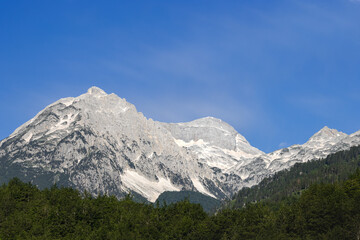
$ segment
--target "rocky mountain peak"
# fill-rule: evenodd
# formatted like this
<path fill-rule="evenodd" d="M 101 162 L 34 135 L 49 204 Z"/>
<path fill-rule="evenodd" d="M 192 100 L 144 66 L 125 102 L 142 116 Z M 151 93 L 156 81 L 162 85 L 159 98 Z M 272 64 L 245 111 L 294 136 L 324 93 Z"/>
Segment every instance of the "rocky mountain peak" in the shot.
<path fill-rule="evenodd" d="M 189 126 L 205 128 L 216 128 L 230 134 L 236 134 L 237 132 L 234 128 L 227 123 L 223 121 L 220 119 L 213 117 L 206 117 L 198 119 L 197 119 L 187 123 Z"/>
<path fill-rule="evenodd" d="M 344 133 L 336 130 L 337 129 L 330 129 L 330 128 L 326 126 L 312 136 L 309 140 L 309 142 L 318 141 L 330 141 L 334 139 L 339 139 L 343 138 L 347 136 L 348 135 Z"/>
<path fill-rule="evenodd" d="M 95 86 L 94 86 L 90 88 L 89 88 L 87 92 L 89 94 L 95 96 L 105 96 L 108 94 L 105 91 Z"/>

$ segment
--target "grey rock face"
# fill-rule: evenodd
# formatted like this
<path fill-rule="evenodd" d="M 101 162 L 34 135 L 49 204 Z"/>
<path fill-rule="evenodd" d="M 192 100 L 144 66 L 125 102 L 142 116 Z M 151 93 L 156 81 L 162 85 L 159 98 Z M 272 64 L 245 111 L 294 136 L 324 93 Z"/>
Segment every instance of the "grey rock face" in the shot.
<path fill-rule="evenodd" d="M 246 139 L 242 136 L 232 127 L 228 124 L 219 119 L 211 117 L 208 117 L 199 119 L 186 123 L 163 123 L 162 125 L 170 131 L 174 138 L 186 142 L 202 140 L 214 146 L 226 149 L 235 151 L 243 145 L 245 145 L 248 152 L 255 153 L 261 153 L 261 151 L 250 146 Z"/>
<path fill-rule="evenodd" d="M 185 123 L 162 123 L 148 119 L 131 104 L 114 94 L 108 94 L 96 87 L 92 87 L 84 94 L 78 97 L 61 99 L 45 108 L 32 119 L 18 128 L 7 138 L 0 142 L 0 182 L 5 182 L 15 176 L 43 187 L 48 187 L 55 183 L 66 186 L 70 186 L 96 194 L 110 194 L 121 197 L 130 192 L 137 193 L 153 202 L 163 191 L 195 190 L 219 199 L 230 196 L 244 186 L 251 186 L 258 183 L 265 177 L 296 163 L 324 157 L 334 152 L 360 144 L 360 132 L 349 135 L 327 128 L 322 129 L 302 145 L 296 145 L 267 154 L 251 146 L 247 140 L 228 124 L 218 119 L 208 117 Z"/>
<path fill-rule="evenodd" d="M 222 189 L 227 185 L 212 178 L 213 170 L 199 164 L 194 154 L 176 144 L 172 135 L 161 123 L 146 118 L 131 104 L 113 94 L 107 94 L 99 88 L 94 87 L 89 89 L 87 93 L 75 98 L 62 99 L 47 107 L 32 119 L 17 129 L 7 138 L 0 142 L 1 182 L 7 181 L 11 177 L 17 176 L 42 186 L 49 186 L 56 182 L 64 185 L 68 185 L 97 194 L 114 194 L 119 197 L 129 192 L 136 192 L 151 201 L 156 199 L 158 195 L 164 191 L 194 190 L 198 188 L 209 195 L 222 198 L 230 193 Z"/>
<path fill-rule="evenodd" d="M 360 134 L 356 134 L 349 135 L 327 127 L 325 127 L 312 136 L 307 142 L 302 145 L 295 145 L 275 151 L 271 153 L 262 155 L 255 159 L 250 160 L 248 164 L 237 164 L 228 172 L 237 173 L 246 178 L 243 186 L 247 186 L 249 187 L 258 183 L 264 178 L 273 174 L 278 171 L 289 168 L 297 163 L 324 158 L 329 155 L 336 152 L 349 149 L 350 147 L 360 145 Z M 258 164 L 254 164 L 257 160 Z"/>

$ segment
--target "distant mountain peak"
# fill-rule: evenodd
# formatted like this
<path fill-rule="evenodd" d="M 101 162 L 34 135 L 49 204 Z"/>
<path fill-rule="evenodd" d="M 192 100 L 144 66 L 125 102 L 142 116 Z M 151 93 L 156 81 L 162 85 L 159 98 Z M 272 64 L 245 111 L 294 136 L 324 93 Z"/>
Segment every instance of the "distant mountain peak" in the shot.
<path fill-rule="evenodd" d="M 312 136 L 309 140 L 310 141 L 315 141 L 324 140 L 328 141 L 332 139 L 339 138 L 343 138 L 347 136 L 348 135 L 335 129 L 332 129 L 326 126 Z"/>

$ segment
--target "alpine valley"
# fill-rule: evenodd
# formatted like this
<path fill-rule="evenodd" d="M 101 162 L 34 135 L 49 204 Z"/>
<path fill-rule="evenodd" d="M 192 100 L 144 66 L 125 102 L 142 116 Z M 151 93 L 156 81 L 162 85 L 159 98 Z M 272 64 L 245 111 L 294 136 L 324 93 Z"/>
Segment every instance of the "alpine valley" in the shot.
<path fill-rule="evenodd" d="M 96 87 L 92 87 L 84 94 L 78 97 L 61 99 L 48 106 L 33 118 L 14 131 L 11 135 L 0 142 L 0 183 L 7 183 L 12 177 L 17 177 L 26 182 L 31 182 L 41 188 L 48 187 L 54 184 L 72 187 L 95 195 L 100 194 L 114 195 L 119 198 L 129 193 L 145 198 L 153 203 L 164 191 L 195 191 L 219 199 L 230 198 L 242 188 L 256 185 L 263 179 L 281 170 L 291 168 L 295 163 L 324 158 L 333 153 L 360 145 L 360 131 L 350 135 L 325 127 L 315 134 L 303 145 L 295 145 L 267 154 L 254 147 L 230 125 L 219 119 L 208 117 L 185 123 L 164 123 L 148 119 L 131 104 L 114 94 L 108 94 Z"/>

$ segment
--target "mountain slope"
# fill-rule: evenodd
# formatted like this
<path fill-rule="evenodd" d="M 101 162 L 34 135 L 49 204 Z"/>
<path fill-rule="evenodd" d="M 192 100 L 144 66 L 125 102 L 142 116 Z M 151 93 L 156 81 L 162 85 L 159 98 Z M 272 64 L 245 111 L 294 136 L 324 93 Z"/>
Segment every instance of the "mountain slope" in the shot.
<path fill-rule="evenodd" d="M 271 153 L 259 156 L 246 163 L 239 163 L 227 172 L 232 173 L 236 173 L 242 176 L 245 180 L 243 186 L 250 187 L 260 182 L 264 178 L 284 169 L 288 169 L 296 163 L 300 163 L 320 159 L 337 152 L 349 149 L 351 147 L 360 145 L 360 131 L 350 135 L 338 131 L 334 129 L 330 129 L 325 127 L 316 133 L 305 143 L 301 145 L 297 144 L 286 148 L 280 149 Z"/>
<path fill-rule="evenodd" d="M 193 189 L 193 185 L 188 175 L 188 170 L 199 171 L 196 162 L 191 161 L 191 156 L 175 144 L 171 136 L 163 129 L 159 123 L 146 119 L 142 114 L 137 112 L 134 106 L 113 94 L 108 95 L 98 88 L 91 88 L 87 93 L 76 98 L 62 99 L 46 108 L 33 119 L 19 128 L 8 138 L 1 142 L 0 156 L 5 174 L 0 175 L 7 178 L 12 177 L 11 170 L 19 168 L 25 172 L 25 177 L 40 185 L 43 184 L 36 179 L 40 176 L 50 175 L 51 183 L 57 182 L 66 185 L 75 186 L 83 190 L 90 190 L 95 194 L 102 193 L 114 194 L 120 196 L 131 190 L 139 193 L 150 200 L 155 200 L 160 193 L 167 190 Z"/>
<path fill-rule="evenodd" d="M 330 155 L 323 159 L 319 160 L 314 160 L 303 163 L 298 163 L 289 169 L 277 172 L 272 176 L 264 179 L 257 185 L 250 188 L 243 188 L 236 194 L 230 204 L 231 208 L 240 208 L 251 202 L 258 202 L 264 200 L 274 202 L 278 202 L 287 197 L 295 195 L 299 195 L 299 193 L 313 184 L 318 183 L 334 183 L 344 181 L 360 167 L 360 146 L 357 146 L 345 151 L 341 151 Z"/>
<path fill-rule="evenodd" d="M 74 187 L 82 191 L 86 190 L 94 194 L 109 194 L 121 197 L 130 192 L 138 194 L 153 202 L 163 191 L 179 191 L 183 190 L 196 191 L 215 198 L 221 199 L 230 197 L 243 187 L 255 185 L 265 178 L 280 170 L 290 167 L 296 163 L 321 158 L 338 151 L 348 149 L 352 146 L 360 145 L 360 132 L 349 135 L 325 128 L 315 135 L 304 145 L 296 145 L 267 154 L 255 148 L 231 126 L 219 119 L 209 117 L 195 120 L 187 123 L 161 123 L 145 117 L 130 103 L 114 94 L 108 94 L 96 87 L 92 87 L 82 96 L 61 99 L 50 105 L 17 129 L 7 138 L 0 142 L 0 182 L 6 182 L 13 177 L 18 177 L 24 181 L 30 181 L 40 187 L 48 187 L 55 183 L 60 185 Z"/>
<path fill-rule="evenodd" d="M 91 87 L 87 93 L 75 98 L 61 99 L 47 107 L 32 119 L 17 129 L 7 138 L 0 142 L 1 183 L 11 178 L 17 176 L 26 181 L 31 181 L 39 186 L 44 187 L 56 183 L 66 186 L 72 186 L 82 190 L 87 190 L 94 194 L 112 194 L 120 197 L 130 191 L 138 193 L 151 201 L 155 201 L 159 194 L 165 191 L 196 190 L 217 198 L 223 198 L 230 195 L 238 186 L 225 182 L 226 176 L 220 172 L 216 172 L 207 165 L 198 161 L 197 156 L 177 144 L 172 135 L 161 123 L 146 118 L 131 104 L 113 94 L 107 94 L 99 88 Z"/>
<path fill-rule="evenodd" d="M 199 119 L 186 123 L 162 123 L 162 125 L 170 131 L 174 138 L 176 143 L 181 147 L 185 147 L 195 153 L 203 163 L 210 165 L 211 167 L 218 168 L 224 171 L 230 168 L 239 162 L 239 158 L 252 158 L 264 154 L 263 152 L 250 145 L 250 143 L 232 127 L 228 124 L 219 119 L 209 117 Z"/>

